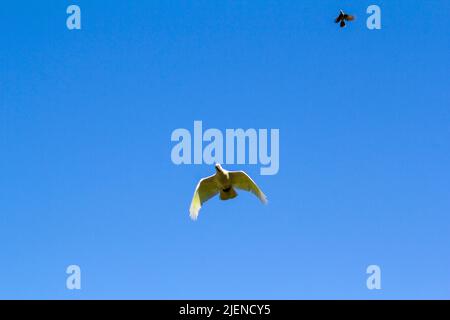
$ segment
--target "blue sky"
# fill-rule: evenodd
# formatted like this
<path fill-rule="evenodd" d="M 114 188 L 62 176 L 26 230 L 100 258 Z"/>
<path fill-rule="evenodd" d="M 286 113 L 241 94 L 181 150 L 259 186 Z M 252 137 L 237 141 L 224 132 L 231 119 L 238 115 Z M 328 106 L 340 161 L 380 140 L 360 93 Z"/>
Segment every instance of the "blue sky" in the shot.
<path fill-rule="evenodd" d="M 348 299 L 450 298 L 450 101 L 449 58 L 450 2 L 446 1 L 114 1 L 7 1 L 0 7 L 0 285 L 0 298 L 81 299 L 105 298 L 172 299 L 307 299 L 311 298 Z M 178 128 L 193 130 L 193 120 L 202 120 L 204 128 L 280 128 L 280 170 L 276 176 L 260 176 L 259 165 L 224 166 L 248 171 L 267 195 L 270 203 L 264 207 L 253 196 L 242 192 L 234 202 L 208 201 L 196 222 L 189 220 L 189 205 L 197 181 L 214 170 L 206 165 L 175 166 L 170 159 L 172 131 Z M 74 263 L 82 269 L 82 291 L 67 291 L 65 268 Z M 367 290 L 365 268 L 374 263 L 382 269 L 382 291 Z M 69 31 L 66 27 L 66 7 L 72 3 L 81 6 L 82 30 Z M 382 30 L 366 29 L 366 7 L 374 3 L 382 8 Z M 340 7 L 358 16 L 355 22 L 341 30 L 332 22 Z"/>

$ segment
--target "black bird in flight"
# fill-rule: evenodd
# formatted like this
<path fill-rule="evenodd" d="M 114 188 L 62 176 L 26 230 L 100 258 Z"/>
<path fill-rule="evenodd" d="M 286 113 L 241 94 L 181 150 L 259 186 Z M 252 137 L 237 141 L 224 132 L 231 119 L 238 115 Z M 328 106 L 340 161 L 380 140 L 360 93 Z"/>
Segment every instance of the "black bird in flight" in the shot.
<path fill-rule="evenodd" d="M 340 12 L 339 16 L 335 19 L 335 23 L 340 23 L 340 28 L 345 27 L 346 24 L 345 21 L 352 21 L 356 18 L 354 16 L 344 13 L 341 9 Z"/>

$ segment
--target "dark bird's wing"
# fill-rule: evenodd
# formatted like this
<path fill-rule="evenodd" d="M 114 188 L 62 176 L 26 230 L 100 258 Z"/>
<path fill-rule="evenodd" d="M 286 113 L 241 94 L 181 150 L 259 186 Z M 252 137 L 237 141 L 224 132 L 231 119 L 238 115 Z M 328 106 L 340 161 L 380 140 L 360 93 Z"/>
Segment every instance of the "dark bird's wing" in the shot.
<path fill-rule="evenodd" d="M 344 16 L 341 12 L 338 17 L 335 19 L 335 23 L 339 23 L 344 17 Z"/>
<path fill-rule="evenodd" d="M 353 21 L 355 18 L 353 15 L 345 14 L 344 14 L 343 18 L 347 21 Z"/>
<path fill-rule="evenodd" d="M 267 203 L 267 199 L 265 195 L 252 179 L 244 172 L 242 171 L 230 171 L 229 174 L 231 179 L 231 183 L 233 187 L 250 192 L 257 196 L 260 200 L 261 202 L 266 203 Z"/>
<path fill-rule="evenodd" d="M 194 193 L 190 208 L 190 216 L 193 220 L 197 219 L 199 211 L 204 202 L 205 202 L 217 194 L 219 190 L 216 183 L 215 177 L 214 175 L 209 177 L 201 179 L 198 184 Z"/>
<path fill-rule="evenodd" d="M 346 23 L 345 25 L 345 20 L 342 20 L 340 23 L 340 27 L 343 28 L 341 27 L 345 27 Z"/>

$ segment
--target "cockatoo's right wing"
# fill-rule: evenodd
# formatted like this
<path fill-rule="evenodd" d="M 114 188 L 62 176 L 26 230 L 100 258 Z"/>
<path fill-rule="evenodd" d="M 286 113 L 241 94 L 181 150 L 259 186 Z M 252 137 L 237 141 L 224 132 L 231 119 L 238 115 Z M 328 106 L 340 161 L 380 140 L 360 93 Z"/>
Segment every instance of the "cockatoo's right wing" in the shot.
<path fill-rule="evenodd" d="M 198 216 L 199 211 L 203 203 L 205 202 L 214 196 L 219 192 L 215 179 L 215 175 L 209 177 L 201 179 L 198 184 L 194 193 L 190 208 L 190 215 L 191 219 L 196 220 Z"/>
<path fill-rule="evenodd" d="M 229 173 L 231 180 L 232 186 L 252 193 L 258 197 L 262 203 L 266 204 L 267 203 L 267 199 L 265 195 L 252 179 L 244 172 L 242 171 L 231 171 Z"/>
<path fill-rule="evenodd" d="M 338 17 L 335 19 L 335 23 L 339 23 L 343 18 L 343 14 L 341 12 Z"/>

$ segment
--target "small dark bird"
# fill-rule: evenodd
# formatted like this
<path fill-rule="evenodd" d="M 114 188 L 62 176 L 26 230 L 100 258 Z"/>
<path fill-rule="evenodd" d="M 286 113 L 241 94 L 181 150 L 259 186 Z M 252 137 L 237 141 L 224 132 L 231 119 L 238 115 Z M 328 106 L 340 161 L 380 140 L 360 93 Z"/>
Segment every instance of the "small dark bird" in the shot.
<path fill-rule="evenodd" d="M 345 20 L 346 21 L 352 21 L 356 18 L 354 16 L 344 13 L 343 10 L 340 10 L 340 12 L 339 16 L 335 19 L 335 23 L 340 23 L 340 26 L 341 28 L 346 26 Z"/>

